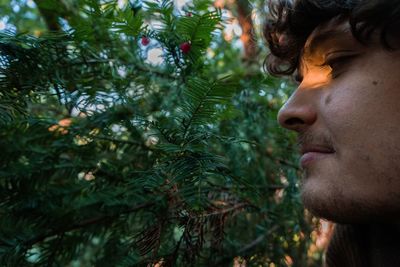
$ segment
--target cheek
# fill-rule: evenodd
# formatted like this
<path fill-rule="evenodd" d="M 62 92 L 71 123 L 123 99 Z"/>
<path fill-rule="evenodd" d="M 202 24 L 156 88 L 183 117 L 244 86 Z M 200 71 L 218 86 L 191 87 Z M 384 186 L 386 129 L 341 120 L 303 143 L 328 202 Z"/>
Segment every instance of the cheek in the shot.
<path fill-rule="evenodd" d="M 349 142 L 354 143 L 361 142 L 365 145 L 372 143 L 378 138 L 387 136 L 389 131 L 392 133 L 400 132 L 393 129 L 393 126 L 400 129 L 400 113 L 399 105 L 400 95 L 400 88 L 392 84 L 387 84 L 373 77 L 366 79 L 364 73 L 358 76 L 356 72 L 351 79 L 347 79 L 343 82 L 338 84 L 327 89 L 321 102 L 322 119 L 326 124 L 327 129 L 331 132 L 332 136 L 338 144 L 344 143 L 348 145 Z"/>
<path fill-rule="evenodd" d="M 400 88 L 396 88 L 394 84 L 386 84 L 378 79 L 372 79 L 366 80 L 356 79 L 353 81 L 348 81 L 346 86 L 327 92 L 322 102 L 325 110 L 323 119 L 326 123 L 329 132 L 332 136 L 337 153 L 338 165 L 338 170 L 344 175 L 358 179 L 362 178 L 365 187 L 367 181 L 375 183 L 379 180 L 390 179 L 400 171 L 396 166 L 400 165 L 400 110 L 398 102 L 400 99 Z"/>
<path fill-rule="evenodd" d="M 321 112 L 322 119 L 336 144 L 339 148 L 342 144 L 347 144 L 351 141 L 354 141 L 355 136 L 359 136 L 360 132 L 370 130 L 371 126 L 370 122 L 371 116 L 370 112 L 371 103 L 373 98 L 360 95 L 357 89 L 348 86 L 329 91 L 327 91 L 322 104 L 322 107 L 319 108 L 325 112 Z"/>

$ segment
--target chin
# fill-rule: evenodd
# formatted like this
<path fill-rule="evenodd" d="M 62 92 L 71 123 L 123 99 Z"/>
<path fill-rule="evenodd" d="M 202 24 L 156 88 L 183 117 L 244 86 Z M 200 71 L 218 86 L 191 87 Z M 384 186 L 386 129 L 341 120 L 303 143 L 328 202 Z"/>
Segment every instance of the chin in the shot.
<path fill-rule="evenodd" d="M 347 224 L 383 223 L 400 222 L 400 206 L 395 204 L 393 200 L 390 205 L 386 200 L 382 201 L 359 197 L 358 198 L 344 189 L 340 190 L 339 188 L 331 188 L 323 190 L 319 190 L 305 186 L 303 186 L 301 194 L 302 200 L 304 205 L 314 216 L 338 223 Z"/>
<path fill-rule="evenodd" d="M 307 181 L 302 185 L 301 196 L 304 205 L 314 216 L 338 223 L 362 223 L 369 222 L 377 215 L 372 207 L 368 207 L 363 201 L 355 199 L 353 194 L 346 192 L 344 188 L 339 188 L 334 185 L 328 185 L 327 183 L 317 186 L 307 179 Z"/>

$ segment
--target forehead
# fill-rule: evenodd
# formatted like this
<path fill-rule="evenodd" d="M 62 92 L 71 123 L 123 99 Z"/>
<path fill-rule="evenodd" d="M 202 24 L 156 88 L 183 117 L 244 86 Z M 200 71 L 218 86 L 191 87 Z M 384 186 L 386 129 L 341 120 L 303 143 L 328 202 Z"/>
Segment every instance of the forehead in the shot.
<path fill-rule="evenodd" d="M 335 18 L 325 23 L 320 25 L 316 28 L 314 30 L 307 39 L 302 52 L 303 57 L 311 56 L 317 54 L 320 50 L 324 50 L 347 44 L 352 46 L 355 45 L 360 45 L 353 36 L 351 32 L 350 26 L 347 19 Z"/>

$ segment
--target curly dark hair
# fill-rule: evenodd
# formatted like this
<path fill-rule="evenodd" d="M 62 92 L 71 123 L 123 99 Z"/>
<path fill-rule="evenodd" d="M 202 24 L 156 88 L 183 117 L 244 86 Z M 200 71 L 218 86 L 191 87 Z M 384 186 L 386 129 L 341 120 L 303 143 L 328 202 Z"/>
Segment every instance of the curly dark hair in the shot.
<path fill-rule="evenodd" d="M 400 1 L 394 0 L 287 0 L 268 0 L 269 17 L 266 21 L 264 28 L 264 35 L 268 44 L 271 54 L 266 58 L 265 67 L 268 72 L 274 75 L 289 75 L 296 71 L 298 67 L 301 54 L 306 40 L 316 27 L 335 18 L 341 19 L 349 21 L 353 36 L 361 43 L 366 44 L 370 38 L 372 33 L 377 32 L 381 43 L 386 49 L 394 49 L 389 40 L 392 35 L 396 36 L 400 36 Z"/>

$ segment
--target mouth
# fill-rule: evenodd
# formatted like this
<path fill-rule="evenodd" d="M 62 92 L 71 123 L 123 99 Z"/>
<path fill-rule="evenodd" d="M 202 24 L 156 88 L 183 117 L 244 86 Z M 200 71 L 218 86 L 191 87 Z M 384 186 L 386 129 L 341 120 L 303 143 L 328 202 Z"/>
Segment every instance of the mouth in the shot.
<path fill-rule="evenodd" d="M 334 149 L 330 147 L 322 145 L 305 145 L 307 146 L 302 146 L 300 150 L 301 155 L 300 162 L 301 167 L 305 168 L 309 166 L 313 163 L 317 161 L 327 157 L 330 156 L 335 153 Z"/>

